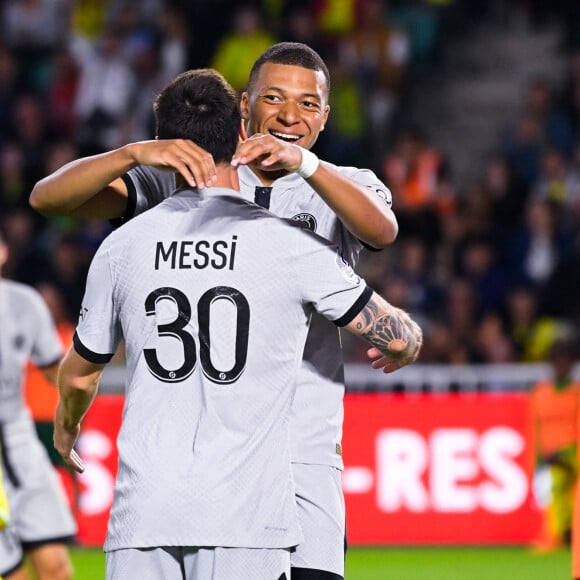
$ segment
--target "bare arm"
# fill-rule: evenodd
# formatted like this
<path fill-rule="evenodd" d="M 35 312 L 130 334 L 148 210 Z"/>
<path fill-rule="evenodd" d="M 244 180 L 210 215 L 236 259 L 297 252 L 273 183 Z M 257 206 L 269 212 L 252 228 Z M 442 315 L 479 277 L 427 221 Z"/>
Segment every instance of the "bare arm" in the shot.
<path fill-rule="evenodd" d="M 398 223 L 393 212 L 374 192 L 346 177 L 329 167 L 319 164 L 318 169 L 307 180 L 309 184 L 327 204 L 351 233 L 371 247 L 382 248 L 394 241 L 398 233 Z M 257 134 L 240 144 L 232 162 L 234 166 L 242 164 L 251 164 L 260 171 L 267 172 L 285 171 L 294 172 L 300 167 L 302 160 L 302 153 L 300 148 L 269 135 Z"/>
<path fill-rule="evenodd" d="M 66 462 L 79 472 L 84 471 L 84 467 L 81 459 L 73 448 L 80 433 L 80 422 L 90 407 L 97 393 L 100 378 L 105 365 L 92 363 L 82 357 L 71 347 L 61 364 L 58 375 L 58 384 L 60 397 L 55 416 L 54 431 L 54 446 Z"/>
<path fill-rule="evenodd" d="M 373 368 L 383 368 L 383 372 L 387 373 L 392 372 L 415 361 L 422 345 L 422 331 L 406 312 L 391 305 L 377 293 L 373 293 L 368 303 L 361 311 L 345 328 L 366 340 L 373 346 L 369 351 L 370 358 L 381 357 L 372 363 Z"/>
<path fill-rule="evenodd" d="M 55 385 L 57 384 L 57 377 L 59 366 L 59 362 L 52 364 L 52 365 L 40 368 L 39 369 L 42 373 L 46 380 Z"/>
<path fill-rule="evenodd" d="M 202 188 L 215 180 L 215 166 L 211 155 L 190 141 L 177 139 L 175 140 L 155 140 L 132 143 L 112 151 L 80 159 L 69 163 L 36 183 L 30 195 L 30 205 L 42 215 L 69 215 L 80 218 L 104 218 L 109 219 L 121 217 L 126 209 L 128 192 L 121 176 L 138 165 L 147 165 L 170 171 L 177 171 L 192 185 L 196 183 Z"/>
<path fill-rule="evenodd" d="M 398 225 L 395 215 L 388 205 L 381 200 L 375 193 L 365 186 L 359 184 L 340 174 L 331 168 L 320 164 L 317 170 L 307 181 L 334 212 L 349 231 L 362 241 L 374 248 L 382 248 L 390 244 L 396 239 L 398 232 Z"/>

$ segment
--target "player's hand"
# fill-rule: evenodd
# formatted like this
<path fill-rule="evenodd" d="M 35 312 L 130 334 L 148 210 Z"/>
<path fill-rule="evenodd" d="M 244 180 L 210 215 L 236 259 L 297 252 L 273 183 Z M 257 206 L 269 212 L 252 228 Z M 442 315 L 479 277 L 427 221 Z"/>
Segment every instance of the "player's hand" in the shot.
<path fill-rule="evenodd" d="M 375 369 L 382 369 L 385 374 L 393 372 L 401 368 L 406 365 L 401 360 L 397 360 L 385 355 L 378 349 L 374 347 L 372 347 L 367 350 L 367 357 L 372 360 L 371 367 Z"/>
<path fill-rule="evenodd" d="M 84 464 L 82 460 L 74 448 L 76 442 L 80 433 L 80 425 L 78 425 L 71 431 L 66 429 L 55 421 L 55 425 L 53 439 L 54 446 L 65 462 L 79 473 L 83 473 L 85 469 Z"/>
<path fill-rule="evenodd" d="M 400 340 L 394 340 L 387 351 L 372 347 L 367 350 L 367 357 L 373 361 L 371 365 L 373 369 L 382 369 L 384 373 L 391 373 L 415 361 L 419 354 L 423 340 L 423 335 L 420 328 L 408 315 L 404 314 L 401 321 L 406 327 L 408 340 L 406 345 Z"/>
<path fill-rule="evenodd" d="M 189 185 L 202 189 L 213 185 L 217 179 L 215 163 L 212 155 L 197 145 L 193 141 L 182 139 L 164 139 L 160 140 L 142 141 L 131 145 L 131 152 L 136 162 L 140 165 L 152 166 L 161 170 L 179 172 Z"/>
<path fill-rule="evenodd" d="M 265 171 L 274 171 L 285 170 L 291 172 L 295 172 L 300 166 L 302 162 L 302 152 L 297 146 L 274 137 L 268 134 L 255 134 L 238 145 L 237 150 L 231 162 L 234 167 L 241 165 L 251 165 L 256 168 Z"/>

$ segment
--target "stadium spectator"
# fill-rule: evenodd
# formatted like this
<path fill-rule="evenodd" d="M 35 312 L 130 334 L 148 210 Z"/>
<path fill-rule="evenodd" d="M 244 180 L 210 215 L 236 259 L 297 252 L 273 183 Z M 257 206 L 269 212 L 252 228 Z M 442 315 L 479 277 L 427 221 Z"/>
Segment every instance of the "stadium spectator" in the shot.
<path fill-rule="evenodd" d="M 50 123 L 46 105 L 40 94 L 28 92 L 18 96 L 14 104 L 13 113 L 13 123 L 12 139 L 22 151 L 23 159 L 23 166 L 25 173 L 24 194 L 29 191 L 33 184 L 40 176 L 42 171 L 43 151 L 55 138 L 55 132 Z"/>
<path fill-rule="evenodd" d="M 263 25 L 262 16 L 258 8 L 251 4 L 241 4 L 235 11 L 232 29 L 222 38 L 211 61 L 211 66 L 222 73 L 239 93 L 246 89 L 249 73 L 255 60 L 270 46 L 276 41 L 273 36 Z"/>
<path fill-rule="evenodd" d="M 506 363 L 514 363 L 516 360 L 516 353 L 514 344 L 506 334 L 502 317 L 498 312 L 491 312 L 483 316 L 478 326 L 476 345 L 479 360 L 483 363 L 497 364 Z M 490 392 L 504 391 L 508 391 L 510 387 L 509 381 L 503 381 L 499 378 L 493 383 L 488 383 L 487 388 Z"/>
<path fill-rule="evenodd" d="M 524 97 L 524 110 L 539 123 L 545 144 L 553 146 L 557 148 L 567 155 L 571 154 L 576 139 L 571 121 L 566 115 L 556 97 L 556 92 L 551 82 L 542 78 L 535 78 L 528 85 Z"/>
<path fill-rule="evenodd" d="M 539 162 L 542 150 L 546 143 L 542 125 L 540 121 L 529 113 L 521 113 L 506 131 L 503 138 L 500 152 L 508 161 L 517 179 L 521 180 L 528 189 L 537 178 L 539 173 Z"/>
<path fill-rule="evenodd" d="M 456 343 L 457 352 L 453 354 L 453 358 L 449 362 L 473 363 L 480 362 L 477 345 L 477 332 L 481 316 L 480 299 L 475 287 L 469 280 L 458 276 L 449 282 L 445 302 L 439 316 L 450 328 Z"/>
<path fill-rule="evenodd" d="M 334 58 L 329 61 L 328 66 L 332 81 L 332 90 L 329 96 L 329 103 L 332 114 L 329 118 L 317 145 L 317 150 L 335 163 L 345 165 L 359 165 L 365 163 L 368 158 L 369 145 L 368 138 L 368 120 L 365 113 L 364 96 L 355 80 L 348 69 L 339 59 Z"/>
<path fill-rule="evenodd" d="M 420 321 L 422 327 L 428 326 L 428 322 L 440 306 L 443 297 L 442 290 L 436 282 L 433 273 L 433 256 L 429 251 L 427 244 L 419 237 L 406 237 L 401 240 L 395 272 L 406 284 L 408 291 L 408 298 L 406 302 L 406 309 L 414 316 L 415 320 Z M 398 300 L 392 302 L 399 304 Z M 383 277 L 388 279 L 388 274 Z"/>
<path fill-rule="evenodd" d="M 29 91 L 41 91 L 45 89 L 53 52 L 67 35 L 68 19 L 68 2 L 64 0 L 9 0 L 3 4 L 0 15 L 1 37 L 3 41 L 17 56 L 21 69 L 22 80 Z"/>
<path fill-rule="evenodd" d="M 437 242 L 440 236 L 439 226 L 440 218 L 453 213 L 454 196 L 448 187 L 448 167 L 443 156 L 437 149 L 430 145 L 426 137 L 418 128 L 405 128 L 396 135 L 394 148 L 383 157 L 383 173 L 397 200 L 399 220 L 401 224 L 401 231 L 403 235 L 419 236 L 430 242 Z"/>
<path fill-rule="evenodd" d="M 545 313 L 542 308 L 540 291 L 533 286 L 525 284 L 516 284 L 508 289 L 505 303 L 507 331 L 516 348 L 518 362 L 542 362 L 548 359 L 550 351 L 560 329 L 562 322 L 556 318 Z"/>
<path fill-rule="evenodd" d="M 335 52 L 332 47 L 332 43 L 328 36 L 321 31 L 317 17 L 316 11 L 306 3 L 302 3 L 288 2 L 283 14 L 283 20 L 281 23 L 280 40 L 286 42 L 299 42 L 308 45 L 321 55 L 330 68 Z M 335 77 L 331 72 L 331 77 L 333 81 L 333 92 L 335 89 Z"/>
<path fill-rule="evenodd" d="M 118 146 L 120 142 L 120 123 L 129 111 L 135 89 L 135 74 L 122 51 L 122 37 L 113 29 L 107 28 L 92 46 L 91 45 L 80 62 L 80 79 L 75 102 L 75 112 L 79 120 L 79 129 L 77 135 L 77 140 L 83 151 L 89 153 L 99 152 L 107 148 Z"/>
<path fill-rule="evenodd" d="M 507 263 L 512 279 L 516 283 L 526 283 L 534 285 L 541 289 L 545 286 L 560 262 L 567 259 L 573 250 L 573 241 L 572 233 L 564 228 L 561 217 L 564 212 L 562 207 L 556 202 L 539 198 L 531 198 L 526 204 L 523 224 L 519 227 L 514 229 L 505 247 L 507 258 Z"/>
<path fill-rule="evenodd" d="M 488 237 L 474 237 L 466 239 L 462 246 L 460 256 L 459 273 L 473 288 L 478 300 L 479 315 L 487 314 L 491 312 L 497 312 L 501 309 L 509 281 L 506 274 L 499 261 L 498 252 L 492 240 Z"/>
<path fill-rule="evenodd" d="M 117 348 L 121 333 L 127 341 L 128 369 L 127 395 L 119 441 L 119 472 L 106 543 L 108 579 L 129 579 L 155 571 L 157 576 L 230 580 L 233 569 L 237 579 L 274 578 L 284 580 L 290 572 L 290 549 L 301 541 L 290 462 L 289 420 L 311 309 L 368 340 L 380 358 L 373 366 L 389 372 L 415 360 L 421 343 L 421 331 L 408 315 L 384 301 L 342 260 L 337 248 L 301 228 L 283 222 L 264 209 L 231 197 L 240 186 L 234 157 L 241 117 L 235 92 L 215 71 L 186 71 L 156 98 L 155 109 L 159 137 L 189 138 L 209 151 L 217 165 L 214 187 L 202 190 L 190 186 L 178 175 L 176 194 L 113 233 L 97 251 L 89 273 L 85 298 L 73 345 L 61 366 L 59 376 L 60 401 L 55 418 L 55 447 L 80 472 L 84 465 L 73 449 L 82 419 L 95 397 L 101 372 Z M 208 265 L 170 265 L 158 252 L 163 239 L 189 245 L 192 235 L 216 248 L 233 235 L 228 268 L 218 267 L 219 251 Z M 231 313 L 211 309 L 212 357 L 209 352 L 209 305 L 220 300 L 233 303 L 237 319 L 234 367 L 218 371 L 223 352 L 233 338 L 226 330 Z M 284 162 L 306 179 L 319 169 L 305 165 L 304 159 L 317 160 L 303 152 L 301 159 Z M 180 339 L 184 351 L 180 361 L 168 354 L 176 349 L 161 338 L 169 331 Z M 339 578 L 342 574 L 311 570 L 297 576 L 293 578 Z M 143 433 L 143 418 L 152 437 L 134 439 L 134 428 Z M 241 144 L 235 156 L 253 156 L 251 150 L 242 150 L 251 140 Z M 200 335 L 199 366 L 194 338 L 190 331 Z M 263 363 L 264 347 L 276 364 Z M 251 79 L 250 87 L 260 84 L 260 76 Z M 219 394 L 234 382 L 226 398 Z M 190 317 L 192 300 L 198 311 Z M 172 382 L 170 393 L 160 387 Z M 150 477 L 158 479 L 152 492 Z M 168 489 L 174 500 L 166 503 Z"/>
<path fill-rule="evenodd" d="M 488 218 L 491 222 L 491 231 L 495 233 L 500 244 L 509 236 L 514 226 L 520 225 L 524 206 L 528 196 L 528 190 L 516 175 L 506 158 L 496 153 L 491 158 L 485 165 L 482 181 L 483 195 L 491 204 L 492 215 Z"/>
<path fill-rule="evenodd" d="M 356 14 L 355 25 L 352 31 L 347 33 L 339 40 L 337 49 L 340 60 L 348 67 L 352 76 L 357 79 L 361 93 L 365 95 L 365 107 L 373 143 L 373 152 L 376 156 L 374 162 L 378 162 L 386 151 L 388 135 L 392 119 L 403 89 L 409 60 L 409 39 L 404 29 L 399 29 L 389 21 L 388 2 L 381 0 L 360 0 L 356 5 Z"/>
<path fill-rule="evenodd" d="M 540 173 L 536 182 L 532 184 L 531 191 L 531 196 L 556 203 L 566 208 L 570 208 L 580 202 L 580 177 L 571 163 L 569 157 L 565 155 L 563 151 L 555 147 L 547 147 L 542 153 L 540 160 Z"/>
<path fill-rule="evenodd" d="M 163 80 L 165 84 L 180 73 L 188 68 L 187 58 L 190 42 L 190 33 L 183 13 L 173 6 L 165 6 L 160 16 L 159 24 L 160 26 L 159 37 L 159 54 L 160 66 L 163 76 Z"/>
<path fill-rule="evenodd" d="M 78 118 L 75 111 L 75 104 L 79 83 L 80 72 L 78 64 L 72 52 L 67 48 L 61 48 L 55 53 L 52 63 L 50 76 L 47 89 L 47 107 L 50 123 L 58 133 L 60 139 L 75 140 L 78 127 Z"/>
<path fill-rule="evenodd" d="M 0 147 L 4 144 L 6 140 L 12 137 L 13 109 L 16 98 L 22 87 L 20 85 L 20 71 L 19 62 L 15 56 L 7 47 L 0 45 Z"/>

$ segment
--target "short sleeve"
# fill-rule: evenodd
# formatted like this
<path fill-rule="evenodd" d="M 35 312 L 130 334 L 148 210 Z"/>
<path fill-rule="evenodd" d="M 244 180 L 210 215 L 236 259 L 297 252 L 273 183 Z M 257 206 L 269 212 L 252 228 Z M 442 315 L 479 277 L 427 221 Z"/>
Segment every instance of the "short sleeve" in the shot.
<path fill-rule="evenodd" d="M 343 259 L 336 246 L 309 232 L 304 231 L 299 233 L 295 259 L 296 279 L 301 289 L 304 302 L 311 305 L 314 310 L 339 326 L 345 326 L 362 310 L 372 295 L 372 289 L 368 287 L 364 279 L 357 275 L 347 261 Z"/>
<path fill-rule="evenodd" d="M 366 169 L 358 169 L 351 174 L 347 176 L 357 183 L 365 186 L 375 193 L 390 209 L 392 206 L 392 195 L 389 189 L 377 176 L 373 171 Z"/>
<path fill-rule="evenodd" d="M 172 194 L 176 190 L 175 180 L 175 176 L 173 172 L 163 171 L 147 166 L 138 166 L 123 176 L 122 178 L 128 190 L 128 200 L 127 209 L 124 216 L 113 225 L 120 225 L 151 208 L 157 205 Z"/>
<path fill-rule="evenodd" d="M 73 343 L 77 353 L 87 360 L 99 364 L 103 364 L 109 361 L 115 352 L 119 343 L 121 334 L 118 317 L 115 309 L 113 281 L 110 266 L 109 254 L 104 244 L 96 253 L 91 264 L 88 275 L 85 293 L 83 299 Z"/>

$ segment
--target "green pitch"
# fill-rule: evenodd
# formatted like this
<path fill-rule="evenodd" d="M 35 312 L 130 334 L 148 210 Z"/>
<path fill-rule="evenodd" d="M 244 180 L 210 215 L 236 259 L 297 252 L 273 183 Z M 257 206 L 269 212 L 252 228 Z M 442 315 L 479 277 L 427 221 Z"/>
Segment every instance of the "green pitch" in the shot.
<path fill-rule="evenodd" d="M 566 550 L 544 555 L 536 555 L 524 548 L 349 548 L 346 566 L 346 580 L 512 580 L 570 580 L 570 553 Z M 76 572 L 75 576 L 76 580 L 104 580 L 104 557 L 101 551 L 96 549 L 77 549 L 73 549 L 73 560 Z"/>
<path fill-rule="evenodd" d="M 386 548 L 366 549 L 358 548 L 348 549 L 345 580 L 571 580 L 570 569 L 570 552 L 565 550 L 549 554 L 537 555 L 524 548 Z"/>

